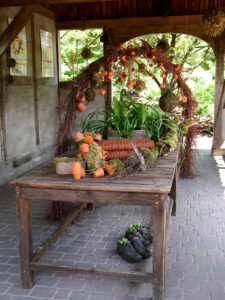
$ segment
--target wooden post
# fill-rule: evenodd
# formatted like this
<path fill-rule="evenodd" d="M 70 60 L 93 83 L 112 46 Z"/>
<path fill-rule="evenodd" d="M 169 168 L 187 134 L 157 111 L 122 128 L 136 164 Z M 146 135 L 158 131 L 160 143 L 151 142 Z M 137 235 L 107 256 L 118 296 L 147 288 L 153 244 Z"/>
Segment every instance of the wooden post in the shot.
<path fill-rule="evenodd" d="M 39 131 L 39 123 L 38 108 L 38 104 L 37 85 L 37 80 L 36 61 L 36 53 L 35 46 L 36 48 L 35 39 L 35 32 L 34 15 L 31 19 L 31 33 L 32 51 L 32 66 L 33 84 L 33 88 L 34 106 L 34 113 L 35 129 L 36 139 L 36 143 L 38 146 L 40 142 Z"/>
<path fill-rule="evenodd" d="M 18 13 L 14 18 L 10 24 L 3 33 L 0 38 L 0 58 L 13 41 L 30 19 L 39 6 L 40 5 L 34 4 L 29 4 L 23 6 Z"/>
<path fill-rule="evenodd" d="M 175 167 L 174 175 L 173 180 L 172 186 L 169 195 L 173 200 L 172 212 L 172 216 L 176 216 L 176 209 L 177 193 L 177 185 L 178 177 L 177 172 L 178 174 L 177 169 L 177 167 Z"/>
<path fill-rule="evenodd" d="M 6 90 L 6 86 L 4 77 L 3 72 L 3 66 L 1 58 L 0 59 L 0 137 L 2 161 L 6 161 L 7 159 L 7 152 L 6 135 L 5 116 L 5 104 Z"/>
<path fill-rule="evenodd" d="M 30 200 L 22 199 L 21 196 L 21 189 L 18 185 L 16 188 L 16 202 L 17 208 L 18 228 L 19 244 L 20 260 L 21 274 L 22 288 L 32 288 L 33 284 L 33 273 L 31 270 L 31 265 L 30 265 L 32 258 L 33 254 L 32 243 L 32 226 L 31 217 L 30 204 Z"/>
<path fill-rule="evenodd" d="M 153 300 L 164 300 L 165 277 L 165 266 L 166 244 L 166 206 L 167 194 L 162 194 L 159 206 L 154 206 L 153 215 L 153 276 L 154 280 L 153 287 Z"/>
<path fill-rule="evenodd" d="M 212 150 L 212 154 L 215 155 L 224 155 L 225 153 L 225 145 L 222 144 L 225 142 L 225 130 L 223 127 L 225 123 L 225 115 L 223 112 L 223 105 L 224 99 L 223 95 L 224 89 L 224 61 L 225 43 L 224 38 L 219 37 L 215 39 L 215 44 L 214 49 L 216 60 L 216 73 L 215 92 L 215 96 L 214 119 L 214 134 Z"/>

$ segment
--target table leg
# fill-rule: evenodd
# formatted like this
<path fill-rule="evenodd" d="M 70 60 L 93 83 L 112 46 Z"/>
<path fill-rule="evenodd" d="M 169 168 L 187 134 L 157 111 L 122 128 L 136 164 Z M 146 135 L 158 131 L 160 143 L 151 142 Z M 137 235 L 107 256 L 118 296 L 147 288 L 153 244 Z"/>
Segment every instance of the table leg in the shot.
<path fill-rule="evenodd" d="M 169 196 L 173 199 L 172 216 L 176 216 L 176 210 L 177 194 L 177 185 L 178 179 L 177 168 L 176 166 L 174 174 L 173 181 L 170 193 L 169 192 Z"/>
<path fill-rule="evenodd" d="M 167 194 L 163 194 L 159 206 L 154 206 L 153 215 L 153 275 L 155 283 L 153 283 L 153 300 L 164 300 L 165 277 L 165 265 L 166 243 L 166 206 Z"/>
<path fill-rule="evenodd" d="M 33 285 L 33 273 L 31 270 L 30 263 L 33 255 L 32 242 L 32 224 L 31 220 L 30 201 L 26 199 L 22 199 L 21 195 L 21 191 L 20 187 L 16 187 L 16 197 L 17 211 L 18 225 L 19 247 L 20 262 L 21 274 L 22 288 L 31 288 Z"/>

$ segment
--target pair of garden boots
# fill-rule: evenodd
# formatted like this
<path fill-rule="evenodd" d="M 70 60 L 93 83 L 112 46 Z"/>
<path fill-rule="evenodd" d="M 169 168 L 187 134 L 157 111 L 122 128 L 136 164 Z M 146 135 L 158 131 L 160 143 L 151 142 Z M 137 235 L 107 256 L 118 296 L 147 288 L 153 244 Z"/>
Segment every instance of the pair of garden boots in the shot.
<path fill-rule="evenodd" d="M 140 225 L 140 223 L 137 223 L 127 228 L 125 235 L 125 237 L 120 240 L 118 240 L 117 249 L 117 253 L 122 256 L 125 260 L 131 263 L 134 263 L 139 262 L 143 259 L 149 258 L 152 254 L 152 253 L 149 249 L 145 248 L 151 244 L 153 240 L 152 236 L 146 228 Z"/>

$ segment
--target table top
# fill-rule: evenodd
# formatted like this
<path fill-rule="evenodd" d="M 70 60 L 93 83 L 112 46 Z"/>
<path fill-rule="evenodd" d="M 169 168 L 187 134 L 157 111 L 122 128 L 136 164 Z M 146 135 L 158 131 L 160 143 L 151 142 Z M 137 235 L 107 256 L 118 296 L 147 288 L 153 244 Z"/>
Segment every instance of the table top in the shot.
<path fill-rule="evenodd" d="M 73 190 L 88 191 L 104 191 L 127 192 L 159 193 L 169 193 L 171 189 L 175 167 L 176 167 L 178 158 L 178 150 L 176 150 L 165 157 L 159 157 L 156 164 L 152 167 L 148 167 L 146 171 L 136 171 L 131 175 L 127 175 L 123 178 L 115 176 L 106 176 L 98 178 L 94 178 L 93 176 L 89 176 L 82 178 L 78 181 L 74 180 L 72 175 L 57 175 L 55 171 L 55 164 L 52 162 L 47 162 L 21 177 L 13 180 L 10 184 L 26 188 L 39 188 Z"/>

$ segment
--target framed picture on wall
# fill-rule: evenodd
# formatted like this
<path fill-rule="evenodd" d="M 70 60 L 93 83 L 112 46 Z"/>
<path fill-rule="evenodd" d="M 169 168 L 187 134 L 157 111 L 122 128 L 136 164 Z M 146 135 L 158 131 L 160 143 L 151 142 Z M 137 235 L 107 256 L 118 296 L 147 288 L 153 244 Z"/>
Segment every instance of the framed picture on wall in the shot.
<path fill-rule="evenodd" d="M 42 77 L 53 77 L 54 75 L 53 56 L 53 46 L 52 33 L 49 32 L 41 29 L 40 31 L 41 49 L 42 68 Z"/>
<path fill-rule="evenodd" d="M 9 63 L 10 71 L 10 75 L 15 76 L 27 76 L 27 46 L 26 31 L 25 27 L 24 27 L 11 44 L 10 47 L 10 58 Z M 13 18 L 8 18 L 9 25 L 11 23 L 12 19 Z"/>

